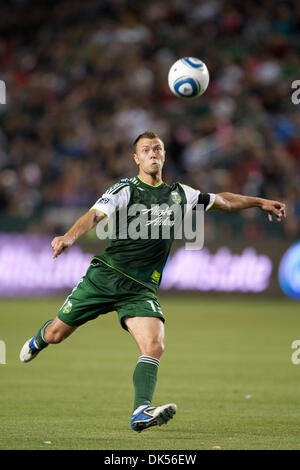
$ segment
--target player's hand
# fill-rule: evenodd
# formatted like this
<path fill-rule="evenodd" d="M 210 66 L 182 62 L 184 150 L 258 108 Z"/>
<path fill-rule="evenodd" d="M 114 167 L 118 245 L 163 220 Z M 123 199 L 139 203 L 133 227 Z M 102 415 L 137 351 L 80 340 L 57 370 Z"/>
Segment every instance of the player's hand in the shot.
<path fill-rule="evenodd" d="M 272 221 L 272 215 L 274 215 L 279 222 L 283 219 L 281 218 L 286 218 L 286 206 L 285 204 L 278 201 L 269 200 L 263 199 L 262 202 L 261 209 L 268 212 L 268 217 L 269 221 Z"/>
<path fill-rule="evenodd" d="M 65 250 L 71 246 L 72 246 L 72 242 L 68 237 L 64 236 L 58 236 L 60 237 L 56 237 L 52 240 L 51 245 L 53 249 L 54 252 L 52 257 L 55 258 L 58 256 Z"/>

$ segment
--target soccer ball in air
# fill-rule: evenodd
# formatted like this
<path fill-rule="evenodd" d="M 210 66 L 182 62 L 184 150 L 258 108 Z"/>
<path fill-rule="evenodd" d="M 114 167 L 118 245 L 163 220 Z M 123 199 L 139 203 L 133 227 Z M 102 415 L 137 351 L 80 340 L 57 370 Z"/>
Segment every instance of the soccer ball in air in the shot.
<path fill-rule="evenodd" d="M 201 96 L 207 88 L 209 83 L 209 73 L 207 67 L 200 59 L 192 57 L 186 57 L 178 60 L 171 66 L 168 75 L 168 82 L 170 90 L 178 97 L 185 99 L 192 99 Z"/>

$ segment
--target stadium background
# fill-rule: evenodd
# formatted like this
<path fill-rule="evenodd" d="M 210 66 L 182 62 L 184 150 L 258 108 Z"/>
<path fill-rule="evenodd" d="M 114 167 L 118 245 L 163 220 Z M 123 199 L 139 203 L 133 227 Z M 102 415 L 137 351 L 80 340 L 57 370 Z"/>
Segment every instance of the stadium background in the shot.
<path fill-rule="evenodd" d="M 299 299 L 300 293 L 299 257 L 300 219 L 300 126 L 299 105 L 292 101 L 292 83 L 300 78 L 299 56 L 300 6 L 298 1 L 254 0 L 215 1 L 178 0 L 142 2 L 138 0 L 66 0 L 47 2 L 32 0 L 11 0 L 1 3 L 0 28 L 0 79 L 6 83 L 7 103 L 0 108 L 0 295 L 11 299 L 1 301 L 2 323 L 0 338 L 8 342 L 12 336 L 16 353 L 23 340 L 26 322 L 22 319 L 24 330 L 18 332 L 18 343 L 12 331 L 17 309 L 25 310 L 31 328 L 37 328 L 44 318 L 41 312 L 56 308 L 55 298 L 39 305 L 23 302 L 23 297 L 63 296 L 72 289 L 86 269 L 91 254 L 102 251 L 103 245 L 93 232 L 82 238 L 78 244 L 57 260 L 51 260 L 50 240 L 56 235 L 63 234 L 93 203 L 106 188 L 121 178 L 134 175 L 137 171 L 130 157 L 134 138 L 146 129 L 157 131 L 165 142 L 167 155 L 163 181 L 178 180 L 207 193 L 226 191 L 281 200 L 287 204 L 287 219 L 282 223 L 269 223 L 265 214 L 253 209 L 234 214 L 208 213 L 205 217 L 204 250 L 183 254 L 178 243 L 173 248 L 161 295 L 168 298 L 173 306 L 205 305 L 213 299 L 220 299 L 217 309 L 223 306 L 234 332 L 235 321 L 243 323 L 239 310 L 250 310 L 244 325 L 250 328 L 250 318 L 261 319 L 266 311 L 273 312 L 278 330 L 286 328 L 296 329 L 296 317 L 290 316 L 290 324 L 281 314 L 291 308 L 296 312 L 299 304 L 286 298 L 286 292 Z M 167 83 L 168 68 L 178 57 L 194 56 L 206 61 L 210 74 L 210 85 L 202 98 L 192 101 L 180 100 L 171 95 Z M 283 269 L 282 291 L 278 278 L 279 266 L 284 255 L 291 246 L 296 250 Z M 231 302 L 241 298 L 243 303 L 234 316 Z M 261 316 L 252 312 L 250 305 L 256 305 Z M 286 343 L 284 348 L 288 361 L 290 343 Z M 20 295 L 21 303 L 11 304 Z M 266 299 L 273 303 L 264 309 Z M 291 343 L 296 334 L 287 337 Z"/>
<path fill-rule="evenodd" d="M 98 198 L 107 187 L 121 178 L 134 175 L 136 169 L 130 157 L 132 142 L 138 134 L 146 129 L 152 129 L 160 134 L 165 142 L 168 154 L 164 175 L 165 182 L 179 180 L 204 192 L 228 191 L 286 201 L 288 216 L 284 224 L 269 223 L 260 211 L 253 210 L 227 215 L 212 213 L 205 218 L 205 246 L 215 252 L 218 246 L 227 246 L 234 254 L 241 254 L 241 248 L 259 247 L 258 254 L 270 254 L 270 241 L 278 247 L 271 250 L 276 256 L 273 261 L 271 291 L 279 293 L 277 278 L 279 256 L 300 237 L 300 131 L 299 107 L 292 102 L 292 82 L 299 77 L 299 4 L 295 1 L 236 1 L 228 2 L 206 1 L 154 1 L 145 6 L 140 1 L 60 1 L 47 4 L 38 1 L 18 0 L 2 4 L 0 22 L 1 34 L 0 51 L 1 79 L 5 81 L 7 89 L 7 105 L 0 108 L 0 228 L 1 232 L 56 235 L 61 234 Z M 210 86 L 201 99 L 184 102 L 171 96 L 167 84 L 168 67 L 180 56 L 204 57 L 210 72 Z"/>

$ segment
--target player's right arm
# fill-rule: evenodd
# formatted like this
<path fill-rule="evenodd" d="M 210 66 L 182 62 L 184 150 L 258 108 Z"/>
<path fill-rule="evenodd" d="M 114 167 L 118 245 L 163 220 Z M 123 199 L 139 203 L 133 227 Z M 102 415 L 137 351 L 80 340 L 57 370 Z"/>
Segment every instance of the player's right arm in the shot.
<path fill-rule="evenodd" d="M 95 227 L 97 223 L 103 219 L 107 215 L 95 209 L 91 209 L 76 221 L 75 223 L 65 235 L 54 238 L 51 243 L 54 252 L 52 257 L 55 258 L 61 254 L 65 250 L 70 247 L 75 243 L 77 239 Z"/>
<path fill-rule="evenodd" d="M 109 218 L 115 211 L 127 205 L 130 198 L 130 190 L 129 185 L 126 181 L 122 180 L 120 182 L 115 184 L 108 189 L 96 203 L 92 206 L 88 212 L 78 219 L 68 232 L 65 235 L 54 238 L 51 244 L 53 251 L 53 258 L 55 258 L 61 254 L 65 250 L 73 245 L 77 239 L 95 227 L 97 223 L 101 221 L 105 217 Z"/>

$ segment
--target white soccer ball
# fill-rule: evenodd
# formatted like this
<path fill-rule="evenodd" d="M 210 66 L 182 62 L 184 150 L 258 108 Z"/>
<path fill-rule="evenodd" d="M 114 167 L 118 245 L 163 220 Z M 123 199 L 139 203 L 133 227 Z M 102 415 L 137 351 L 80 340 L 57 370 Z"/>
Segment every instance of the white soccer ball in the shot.
<path fill-rule="evenodd" d="M 202 95 L 208 87 L 209 81 L 209 72 L 204 62 L 197 58 L 191 57 L 186 57 L 178 60 L 171 66 L 168 75 L 168 82 L 170 90 L 179 98 L 188 99 L 196 98 Z"/>

